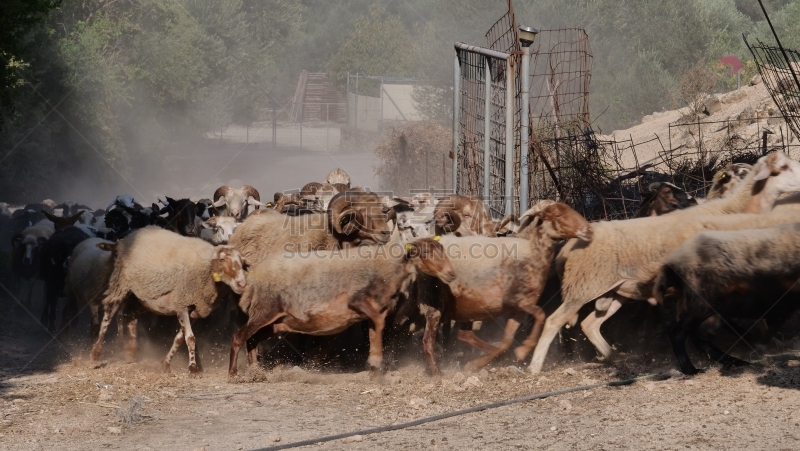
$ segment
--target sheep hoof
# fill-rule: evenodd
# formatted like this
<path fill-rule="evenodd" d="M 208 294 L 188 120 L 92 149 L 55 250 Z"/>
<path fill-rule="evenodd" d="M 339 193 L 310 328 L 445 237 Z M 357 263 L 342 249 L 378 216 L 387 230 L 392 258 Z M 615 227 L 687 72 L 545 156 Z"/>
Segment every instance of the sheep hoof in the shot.
<path fill-rule="evenodd" d="M 167 360 L 162 360 L 161 363 L 161 368 L 163 373 L 167 373 L 167 374 L 171 372 L 171 367 L 170 362 L 165 361 Z"/>
<path fill-rule="evenodd" d="M 191 364 L 190 363 L 189 368 L 190 377 L 194 378 L 198 378 L 202 376 L 202 372 L 198 367 L 196 364 Z"/>
<path fill-rule="evenodd" d="M 465 372 L 469 373 L 473 373 L 479 371 L 484 365 L 479 364 L 474 361 L 467 363 L 464 368 Z"/>
<path fill-rule="evenodd" d="M 525 360 L 525 359 L 529 353 L 528 349 L 522 346 L 518 347 L 514 349 L 514 355 L 515 353 L 516 360 L 521 361 Z"/>
<path fill-rule="evenodd" d="M 97 362 L 99 359 L 101 353 L 101 349 L 97 348 L 93 348 L 90 355 L 90 360 L 93 362 Z"/>
<path fill-rule="evenodd" d="M 442 374 L 441 370 L 437 367 L 433 368 L 429 368 L 428 371 L 428 375 L 431 377 L 438 377 L 442 376 Z"/>

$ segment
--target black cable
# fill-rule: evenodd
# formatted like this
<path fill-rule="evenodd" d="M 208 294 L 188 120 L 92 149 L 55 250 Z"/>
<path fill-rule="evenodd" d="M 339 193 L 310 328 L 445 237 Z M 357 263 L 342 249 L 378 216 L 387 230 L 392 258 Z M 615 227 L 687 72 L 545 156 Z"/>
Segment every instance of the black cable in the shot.
<path fill-rule="evenodd" d="M 582 391 L 607 386 L 619 386 L 628 385 L 641 380 L 652 378 L 656 374 L 650 374 L 628 379 L 581 386 L 525 396 L 449 412 L 404 423 L 361 430 L 299 441 L 291 443 L 256 449 L 251 451 L 274 451 L 300 447 L 337 440 L 358 435 L 366 435 L 403 429 L 470 413 L 497 408 L 514 404 L 578 391 Z"/>

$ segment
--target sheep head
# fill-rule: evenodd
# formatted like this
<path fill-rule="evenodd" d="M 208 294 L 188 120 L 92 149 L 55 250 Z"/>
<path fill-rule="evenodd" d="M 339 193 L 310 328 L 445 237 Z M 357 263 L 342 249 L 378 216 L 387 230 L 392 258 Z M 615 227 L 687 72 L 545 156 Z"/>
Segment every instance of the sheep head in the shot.
<path fill-rule="evenodd" d="M 247 285 L 243 259 L 239 251 L 232 247 L 226 245 L 224 246 L 217 246 L 214 251 L 214 255 L 212 259 L 212 276 L 215 282 L 219 282 L 227 284 L 236 294 L 241 294 Z"/>
<path fill-rule="evenodd" d="M 726 198 L 752 170 L 752 166 L 745 163 L 733 163 L 728 165 L 724 168 L 716 172 L 713 177 L 711 186 L 705 199 Z"/>
<path fill-rule="evenodd" d="M 249 205 L 264 206 L 260 201 L 260 196 L 257 190 L 253 187 L 249 185 L 243 185 L 240 189 L 235 189 L 229 186 L 225 185 L 216 190 L 213 197 L 213 206 L 217 208 L 225 207 L 222 216 L 232 216 L 238 220 L 242 220 L 246 218 Z"/>
<path fill-rule="evenodd" d="M 331 232 L 341 241 L 347 241 L 353 244 L 367 243 L 384 244 L 389 241 L 391 232 L 387 224 L 388 220 L 387 213 L 378 195 L 358 190 L 348 190 L 337 194 L 331 199 L 328 209 L 328 219 Z"/>
<path fill-rule="evenodd" d="M 68 217 L 59 217 L 51 214 L 47 212 L 43 212 L 46 218 L 51 221 L 54 225 L 56 230 L 60 230 L 74 225 L 85 211 L 81 211 L 76 214 L 72 216 Z"/>
<path fill-rule="evenodd" d="M 444 247 L 439 243 L 438 238 L 422 238 L 405 245 L 406 253 L 406 258 L 414 265 L 416 269 L 424 273 L 438 278 L 444 282 L 449 283 L 455 280 L 455 271 L 450 260 L 447 256 Z"/>
<path fill-rule="evenodd" d="M 555 202 L 550 205 L 533 214 L 531 227 L 538 228 L 551 239 L 555 240 L 577 238 L 583 241 L 587 242 L 591 241 L 593 234 L 593 229 L 586 219 L 579 213 L 566 204 L 559 202 Z"/>
<path fill-rule="evenodd" d="M 756 192 L 760 191 L 764 188 L 764 184 L 769 184 L 772 191 L 778 194 L 800 191 L 800 163 L 791 159 L 781 152 L 777 151 L 760 158 L 754 167 L 755 174 L 753 178 L 756 182 Z"/>
<path fill-rule="evenodd" d="M 47 241 L 47 238 L 41 236 L 37 236 L 29 234 L 20 233 L 14 235 L 12 238 L 12 248 L 16 254 L 18 252 L 22 254 L 21 260 L 23 267 L 29 267 L 34 264 L 34 261 L 38 248 Z"/>
<path fill-rule="evenodd" d="M 440 199 L 435 208 L 433 215 L 436 222 L 437 233 L 452 233 L 459 236 L 471 236 L 483 234 L 484 230 L 484 224 L 490 221 L 490 218 L 486 211 L 483 201 L 479 199 L 475 199 L 460 195 L 452 195 L 447 197 Z"/>
<path fill-rule="evenodd" d="M 348 190 L 351 186 L 351 181 L 349 176 L 343 169 L 339 168 L 335 168 L 325 177 L 324 183 L 329 184 L 343 184 Z"/>
<path fill-rule="evenodd" d="M 644 193 L 641 207 L 633 217 L 658 216 L 663 215 L 679 209 L 682 209 L 697 205 L 697 200 L 676 185 L 668 182 L 652 182 Z"/>

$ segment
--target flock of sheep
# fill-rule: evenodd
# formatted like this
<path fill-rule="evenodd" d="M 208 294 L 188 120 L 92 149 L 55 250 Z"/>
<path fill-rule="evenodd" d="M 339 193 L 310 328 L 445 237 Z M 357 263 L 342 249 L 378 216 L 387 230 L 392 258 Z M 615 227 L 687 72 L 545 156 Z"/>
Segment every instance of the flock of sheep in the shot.
<path fill-rule="evenodd" d="M 736 318 L 764 320 L 768 335 L 775 332 L 799 305 L 794 299 L 800 274 L 800 198 L 790 194 L 800 192 L 800 164 L 777 151 L 761 158 L 754 166 L 732 164 L 715 175 L 706 199 L 695 199 L 670 183 L 653 183 L 644 195 L 641 210 L 633 220 L 589 222 L 565 203 L 544 200 L 519 216 L 491 219 L 482 200 L 456 195 L 435 199 L 429 195 L 390 199 L 350 185 L 349 176 L 337 168 L 322 183 L 310 182 L 298 192 L 276 194 L 272 202 L 264 203 L 254 187 L 220 187 L 209 200 L 170 199 L 145 207 L 126 195 L 118 196 L 104 211 L 68 202 L 58 205 L 51 201 L 16 208 L 0 202 L 0 227 L 12 236 L 12 271 L 20 281 L 30 281 L 26 301 L 30 306 L 33 280 L 41 280 L 46 290 L 42 321 L 54 333 L 59 297 L 67 297 L 59 331 L 65 331 L 82 304 L 92 313 L 93 359 L 100 359 L 108 326 L 116 319 L 119 334 L 125 334 L 128 359 L 137 353 L 137 319 L 144 312 L 178 317 L 179 329 L 162 363 L 165 370 L 184 341 L 189 350 L 189 372 L 198 373 L 192 322 L 220 311 L 240 314 L 239 328 L 232 337 L 229 375 L 237 374 L 238 353 L 245 344 L 250 365 L 256 363 L 259 342 L 276 334 L 296 333 L 322 336 L 337 334 L 358 323 L 368 323 L 369 369 L 377 375 L 384 370 L 384 336 L 419 337 L 429 373 L 440 374 L 436 342 L 447 344 L 454 325 L 458 339 L 484 353 L 466 366 L 475 371 L 510 350 L 520 328 L 527 332 L 513 355 L 519 361 L 534 353 L 528 371 L 541 372 L 551 342 L 562 327 L 577 324 L 580 309 L 590 302 L 595 306 L 581 322 L 581 328 L 603 359 L 612 359 L 614 350 L 601 335 L 600 326 L 627 302 L 646 301 L 668 312 L 669 337 L 682 372 L 697 373 L 686 352 L 687 338 L 716 361 L 734 365 L 745 364 L 712 344 L 714 330 Z M 491 321 L 504 323 L 500 344 L 494 345 L 479 338 L 474 322 Z M 548 284 L 560 285 L 561 305 L 548 316 L 538 302 Z M 532 328 L 521 327 L 532 319 Z"/>

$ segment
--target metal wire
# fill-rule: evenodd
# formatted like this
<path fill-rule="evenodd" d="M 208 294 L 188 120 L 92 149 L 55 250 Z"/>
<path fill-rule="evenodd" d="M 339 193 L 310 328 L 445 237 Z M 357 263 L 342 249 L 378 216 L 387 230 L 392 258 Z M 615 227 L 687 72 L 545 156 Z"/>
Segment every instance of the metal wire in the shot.
<path fill-rule="evenodd" d="M 800 52 L 784 48 L 783 51 L 777 47 L 767 45 L 758 40 L 756 45 L 751 46 L 745 37 L 745 42 L 754 57 L 758 70 L 767 89 L 795 135 L 800 139 L 800 86 L 789 68 L 794 69 L 795 74 L 800 73 Z"/>

